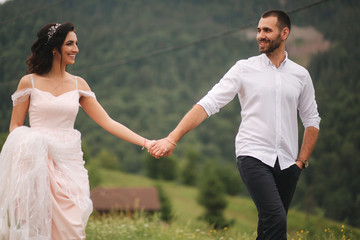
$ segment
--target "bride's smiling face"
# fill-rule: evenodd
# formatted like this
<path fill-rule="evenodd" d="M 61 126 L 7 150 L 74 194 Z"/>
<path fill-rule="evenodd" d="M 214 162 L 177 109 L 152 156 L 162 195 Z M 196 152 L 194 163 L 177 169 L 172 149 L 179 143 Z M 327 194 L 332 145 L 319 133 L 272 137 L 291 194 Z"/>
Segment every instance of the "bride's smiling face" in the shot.
<path fill-rule="evenodd" d="M 62 62 L 64 65 L 73 64 L 75 63 L 75 59 L 76 55 L 79 51 L 77 37 L 75 32 L 73 31 L 72 31 L 68 33 L 62 46 L 61 47 Z"/>

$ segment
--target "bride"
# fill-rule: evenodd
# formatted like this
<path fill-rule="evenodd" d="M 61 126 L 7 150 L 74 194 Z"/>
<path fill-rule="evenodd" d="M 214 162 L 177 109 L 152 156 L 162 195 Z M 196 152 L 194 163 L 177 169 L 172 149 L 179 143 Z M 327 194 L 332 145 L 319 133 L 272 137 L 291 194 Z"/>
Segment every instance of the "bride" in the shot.
<path fill-rule="evenodd" d="M 20 80 L 17 90 L 12 96 L 13 108 L 10 126 L 10 133 L 3 147 L 0 157 L 0 239 L 53 239 L 85 239 L 85 229 L 88 218 L 92 211 L 92 203 L 90 199 L 88 176 L 87 171 L 84 167 L 83 154 L 81 148 L 81 134 L 73 127 L 80 106 L 97 123 L 106 130 L 116 136 L 137 145 L 148 148 L 154 143 L 135 133 L 120 123 L 112 119 L 101 106 L 85 80 L 66 71 L 66 65 L 74 64 L 76 56 L 79 51 L 77 38 L 73 24 L 68 22 L 63 24 L 51 23 L 44 26 L 38 33 L 38 38 L 31 47 L 32 55 L 27 59 L 28 73 Z M 23 126 L 27 113 L 29 117 L 30 127 Z"/>

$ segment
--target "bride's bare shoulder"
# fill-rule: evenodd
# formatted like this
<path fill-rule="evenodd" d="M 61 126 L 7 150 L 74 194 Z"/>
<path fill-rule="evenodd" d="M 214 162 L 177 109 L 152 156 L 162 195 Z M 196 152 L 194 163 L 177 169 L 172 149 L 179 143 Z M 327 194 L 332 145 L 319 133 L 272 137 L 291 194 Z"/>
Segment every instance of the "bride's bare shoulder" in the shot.
<path fill-rule="evenodd" d="M 20 90 L 28 88 L 32 88 L 31 74 L 28 74 L 24 76 L 20 79 L 17 89 L 18 90 Z"/>

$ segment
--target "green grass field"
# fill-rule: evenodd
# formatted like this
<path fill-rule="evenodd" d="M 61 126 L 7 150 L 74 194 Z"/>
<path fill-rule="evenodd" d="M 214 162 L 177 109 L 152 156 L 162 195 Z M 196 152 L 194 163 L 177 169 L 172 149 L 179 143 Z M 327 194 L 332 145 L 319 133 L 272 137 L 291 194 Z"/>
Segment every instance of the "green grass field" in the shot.
<path fill-rule="evenodd" d="M 198 204 L 196 200 L 198 192 L 196 188 L 183 186 L 173 182 L 155 181 L 141 176 L 128 174 L 116 171 L 100 170 L 102 177 L 102 186 L 107 187 L 136 187 L 153 186 L 157 183 L 161 184 L 166 194 L 169 198 L 172 204 L 174 213 L 176 217 L 174 221 L 170 224 L 163 223 L 155 216 L 151 219 L 144 217 L 140 214 L 132 218 L 115 214 L 107 217 L 91 216 L 87 228 L 87 239 L 152 239 L 156 240 L 169 239 L 205 239 L 245 239 L 255 239 L 257 222 L 257 211 L 251 199 L 244 197 L 228 197 L 228 205 L 225 212 L 226 218 L 235 220 L 235 224 L 226 229 L 216 231 L 209 227 L 203 222 L 197 219 L 202 214 L 203 208 Z M 321 216 L 308 215 L 294 209 L 290 209 L 288 216 L 288 231 L 289 239 L 328 239 L 360 239 L 360 230 L 350 227 L 345 224 L 332 221 Z"/>

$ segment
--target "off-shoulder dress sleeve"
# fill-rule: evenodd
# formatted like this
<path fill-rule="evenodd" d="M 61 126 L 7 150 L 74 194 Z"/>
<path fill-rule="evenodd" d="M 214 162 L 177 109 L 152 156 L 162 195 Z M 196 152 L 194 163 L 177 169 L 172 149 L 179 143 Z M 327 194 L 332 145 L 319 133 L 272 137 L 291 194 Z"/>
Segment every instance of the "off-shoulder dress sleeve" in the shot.
<path fill-rule="evenodd" d="M 96 96 L 94 92 L 90 91 L 78 90 L 79 93 L 81 97 L 91 97 L 96 99 Z"/>
<path fill-rule="evenodd" d="M 30 97 L 32 89 L 30 88 L 25 88 L 27 89 L 22 89 L 17 91 L 11 96 L 13 104 L 13 106 L 15 106 L 24 102 Z"/>

